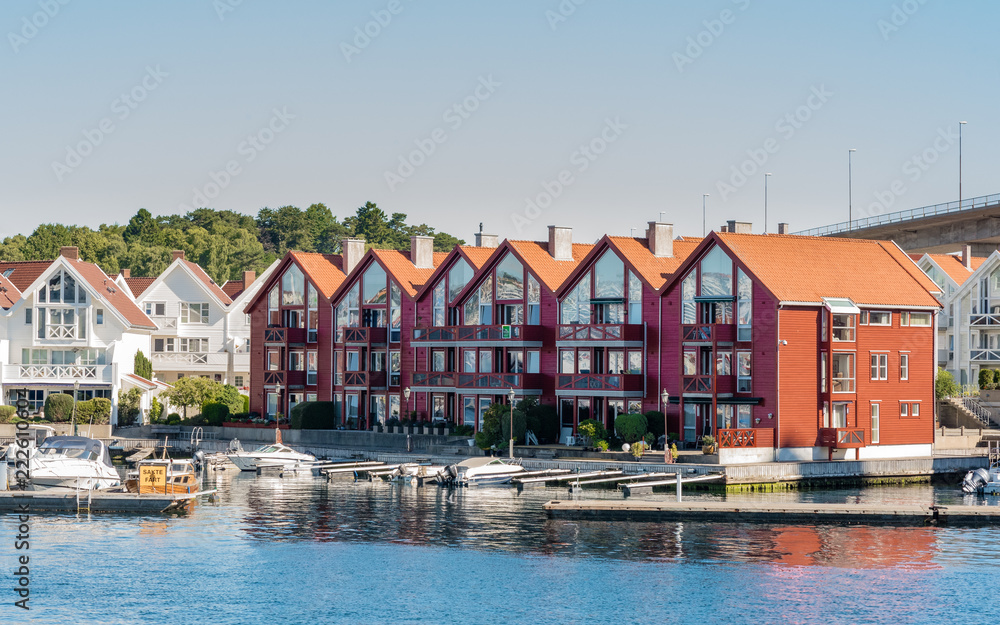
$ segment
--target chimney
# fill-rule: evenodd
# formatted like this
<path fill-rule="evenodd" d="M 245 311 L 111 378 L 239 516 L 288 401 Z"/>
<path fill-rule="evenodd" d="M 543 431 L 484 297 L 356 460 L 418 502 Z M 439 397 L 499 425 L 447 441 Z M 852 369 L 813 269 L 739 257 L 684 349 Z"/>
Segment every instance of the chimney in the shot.
<path fill-rule="evenodd" d="M 751 222 L 740 222 L 733 220 L 728 220 L 728 231 L 732 233 L 749 234 L 751 233 Z"/>
<path fill-rule="evenodd" d="M 971 250 L 971 245 L 964 245 L 962 249 L 961 260 L 963 264 L 967 270 L 972 271 L 971 262 L 972 251 Z"/>
<path fill-rule="evenodd" d="M 485 234 L 481 232 L 475 234 L 475 247 L 497 248 L 499 244 L 498 235 L 492 234 Z"/>
<path fill-rule="evenodd" d="M 68 259 L 76 260 L 79 259 L 79 248 L 76 246 L 61 246 L 59 255 Z"/>
<path fill-rule="evenodd" d="M 121 269 L 120 274 L 122 278 L 128 279 L 131 277 L 130 273 L 130 269 L 125 268 L 127 269 Z"/>
<path fill-rule="evenodd" d="M 256 277 L 255 271 L 243 271 L 243 288 L 246 289 L 249 285 L 253 283 Z"/>
<path fill-rule="evenodd" d="M 573 260 L 572 249 L 572 228 L 553 226 L 549 226 L 548 250 L 551 256 L 556 260 Z"/>
<path fill-rule="evenodd" d="M 359 263 L 365 252 L 365 239 L 346 238 L 342 240 L 342 268 L 345 274 L 350 273 Z"/>
<path fill-rule="evenodd" d="M 647 233 L 649 250 L 656 257 L 673 257 L 673 225 L 664 223 L 652 222 L 648 222 L 648 228 Z"/>
<path fill-rule="evenodd" d="M 182 250 L 175 250 L 173 251 L 172 252 L 172 261 L 176 261 L 178 259 L 184 260 L 185 258 L 185 252 Z"/>
<path fill-rule="evenodd" d="M 425 269 L 433 268 L 433 246 L 434 238 L 430 236 L 410 236 L 410 258 L 416 268 Z"/>
<path fill-rule="evenodd" d="M 790 234 L 790 228 L 788 223 L 778 223 L 778 229 L 777 234 Z"/>
<path fill-rule="evenodd" d="M 720 227 L 719 232 L 724 233 L 729 232 L 729 228 L 728 225 L 723 225 L 721 226 Z"/>

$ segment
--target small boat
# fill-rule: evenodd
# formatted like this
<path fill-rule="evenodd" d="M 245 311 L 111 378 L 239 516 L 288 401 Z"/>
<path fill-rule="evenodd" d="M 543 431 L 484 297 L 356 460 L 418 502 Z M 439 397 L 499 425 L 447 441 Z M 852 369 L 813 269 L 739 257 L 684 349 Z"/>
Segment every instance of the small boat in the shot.
<path fill-rule="evenodd" d="M 298 452 L 283 444 L 279 441 L 274 443 L 265 445 L 253 451 L 244 451 L 238 441 L 234 441 L 235 445 L 231 444 L 230 450 L 225 456 L 242 471 L 256 471 L 259 465 L 289 467 L 310 464 L 317 462 L 314 455 Z"/>
<path fill-rule="evenodd" d="M 509 483 L 513 477 L 526 471 L 522 465 L 505 462 L 499 458 L 483 457 L 468 459 L 457 464 L 448 466 L 438 474 L 438 484 L 456 484 L 465 486 L 480 485 L 499 485 Z"/>
<path fill-rule="evenodd" d="M 45 439 L 30 460 L 30 475 L 31 483 L 34 488 L 68 488 L 85 490 L 110 488 L 121 485 L 120 476 L 114 467 L 106 444 L 100 440 L 77 436 L 53 436 Z"/>
<path fill-rule="evenodd" d="M 127 492 L 142 494 L 186 494 L 199 492 L 200 486 L 194 464 L 189 460 L 175 460 L 166 458 L 139 461 L 136 470 L 130 471 L 126 477 L 125 485 Z M 162 485 L 158 479 L 152 482 L 140 479 L 144 475 L 148 475 L 153 472 L 163 473 Z"/>

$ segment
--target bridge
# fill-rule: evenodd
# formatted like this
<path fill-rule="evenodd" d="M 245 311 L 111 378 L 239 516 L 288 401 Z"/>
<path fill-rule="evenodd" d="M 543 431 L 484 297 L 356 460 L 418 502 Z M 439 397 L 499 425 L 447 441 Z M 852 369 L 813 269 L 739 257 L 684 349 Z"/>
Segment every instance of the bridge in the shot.
<path fill-rule="evenodd" d="M 873 216 L 811 229 L 794 233 L 800 235 L 892 240 L 907 252 L 916 253 L 944 253 L 960 251 L 964 245 L 971 245 L 973 255 L 986 257 L 1000 247 L 1000 194 L 993 194 L 896 212 Z"/>

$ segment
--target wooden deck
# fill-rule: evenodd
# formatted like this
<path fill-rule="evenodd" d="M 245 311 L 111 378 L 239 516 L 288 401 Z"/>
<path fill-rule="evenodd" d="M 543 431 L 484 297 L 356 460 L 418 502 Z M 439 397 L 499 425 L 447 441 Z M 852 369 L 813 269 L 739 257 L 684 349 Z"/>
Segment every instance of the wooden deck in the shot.
<path fill-rule="evenodd" d="M 76 492 L 51 490 L 35 491 L 0 491 L 0 512 L 27 512 L 31 514 L 46 512 L 141 513 L 158 513 L 170 510 L 183 510 L 189 501 L 200 495 L 214 494 L 214 490 L 188 494 L 145 494 L 94 492 L 82 491 L 78 496 Z"/>
<path fill-rule="evenodd" d="M 933 525 L 971 526 L 1000 525 L 1000 506 L 947 506 L 785 503 L 769 505 L 764 503 L 692 502 L 653 502 L 645 501 L 579 500 L 575 501 L 550 501 L 543 505 L 549 517 L 556 519 L 611 521 L 676 521 L 846 524 Z"/>

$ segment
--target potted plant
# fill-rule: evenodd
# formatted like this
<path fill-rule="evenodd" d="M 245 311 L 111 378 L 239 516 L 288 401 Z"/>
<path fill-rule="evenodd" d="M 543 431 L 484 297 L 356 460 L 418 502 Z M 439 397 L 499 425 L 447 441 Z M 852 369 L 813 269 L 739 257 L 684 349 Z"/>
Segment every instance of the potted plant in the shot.
<path fill-rule="evenodd" d="M 716 453 L 716 441 L 714 437 L 710 435 L 706 435 L 702 437 L 702 448 L 703 454 L 707 455 L 711 455 Z"/>
<path fill-rule="evenodd" d="M 597 449 L 601 452 L 606 452 L 609 448 L 609 444 L 607 440 L 598 440 L 595 444 Z"/>

